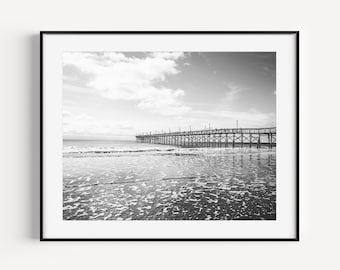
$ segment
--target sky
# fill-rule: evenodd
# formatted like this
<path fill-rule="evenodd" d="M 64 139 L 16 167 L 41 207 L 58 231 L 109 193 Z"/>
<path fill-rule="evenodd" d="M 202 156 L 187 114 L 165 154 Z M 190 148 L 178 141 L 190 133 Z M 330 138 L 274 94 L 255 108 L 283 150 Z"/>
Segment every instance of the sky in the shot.
<path fill-rule="evenodd" d="M 63 57 L 63 133 L 64 139 L 107 139 L 134 140 L 136 134 L 147 132 L 198 130 L 206 128 L 235 128 L 238 120 L 238 126 L 243 128 L 258 127 L 276 127 L 276 52 L 64 52 Z"/>

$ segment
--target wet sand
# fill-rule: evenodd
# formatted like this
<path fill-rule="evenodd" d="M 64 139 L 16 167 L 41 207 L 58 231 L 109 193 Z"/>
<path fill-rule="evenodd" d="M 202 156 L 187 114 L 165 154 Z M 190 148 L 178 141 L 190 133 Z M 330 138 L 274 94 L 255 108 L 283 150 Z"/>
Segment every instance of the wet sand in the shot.
<path fill-rule="evenodd" d="M 68 220 L 276 220 L 276 155 L 275 150 L 217 149 L 176 149 L 172 151 L 158 151 L 143 153 L 138 152 L 130 153 L 100 153 L 88 155 L 81 153 L 64 156 L 63 203 L 63 219 Z"/>

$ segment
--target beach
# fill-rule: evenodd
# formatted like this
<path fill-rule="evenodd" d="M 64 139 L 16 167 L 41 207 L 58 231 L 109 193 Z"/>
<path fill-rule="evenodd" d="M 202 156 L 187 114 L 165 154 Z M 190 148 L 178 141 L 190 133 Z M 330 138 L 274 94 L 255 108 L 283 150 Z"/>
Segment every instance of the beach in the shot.
<path fill-rule="evenodd" d="M 64 140 L 63 163 L 63 220 L 70 220 L 276 220 L 276 149 L 262 148 L 180 148 L 168 145 L 139 144 L 133 141 L 70 141 Z"/>

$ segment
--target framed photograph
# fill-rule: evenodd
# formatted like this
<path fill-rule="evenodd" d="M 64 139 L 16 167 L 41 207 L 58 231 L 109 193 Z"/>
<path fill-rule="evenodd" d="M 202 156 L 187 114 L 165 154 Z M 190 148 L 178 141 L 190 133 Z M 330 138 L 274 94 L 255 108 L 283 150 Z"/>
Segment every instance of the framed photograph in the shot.
<path fill-rule="evenodd" d="M 265 32 L 80 32 L 49 31 L 41 33 L 41 240 L 166 240 L 299 241 L 299 115 L 298 111 L 299 71 L 299 33 L 295 31 Z"/>

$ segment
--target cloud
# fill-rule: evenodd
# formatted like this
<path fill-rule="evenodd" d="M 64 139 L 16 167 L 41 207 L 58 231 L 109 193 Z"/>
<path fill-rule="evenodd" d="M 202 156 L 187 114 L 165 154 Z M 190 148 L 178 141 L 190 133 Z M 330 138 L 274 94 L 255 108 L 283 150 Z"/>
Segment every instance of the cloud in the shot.
<path fill-rule="evenodd" d="M 146 109 L 152 112 L 160 112 L 165 115 L 180 115 L 190 111 L 190 107 L 182 105 L 178 102 L 177 97 L 184 96 L 184 91 L 179 89 L 180 90 L 174 90 L 162 88 L 160 92 L 157 88 L 152 87 L 146 91 L 150 94 L 146 97 L 145 96 L 137 106 L 142 109 Z"/>
<path fill-rule="evenodd" d="M 205 119 L 206 122 L 216 123 L 220 123 L 220 127 L 233 127 L 236 120 L 239 120 L 240 126 L 243 127 L 267 127 L 276 125 L 276 117 L 275 113 L 263 113 L 254 109 L 250 109 L 252 110 L 246 112 L 244 111 L 214 110 L 216 111 L 204 111 L 196 110 L 194 113 L 195 116 Z"/>
<path fill-rule="evenodd" d="M 276 76 L 276 71 L 275 66 L 264 65 L 263 67 L 262 65 L 262 71 L 264 75 L 267 75 L 273 78 L 277 77 Z"/>
<path fill-rule="evenodd" d="M 67 111 L 63 111 L 63 133 L 65 137 L 72 136 L 90 136 L 94 137 L 98 136 L 103 137 L 110 137 L 120 135 L 125 135 L 127 136 L 135 134 L 135 130 L 132 126 L 120 123 L 112 123 L 112 121 L 108 121 L 103 119 L 97 119 L 91 116 L 84 114 L 78 114 L 74 115 Z"/>
<path fill-rule="evenodd" d="M 209 67 L 212 67 L 211 59 L 209 57 L 208 58 L 206 54 L 202 52 L 198 52 L 198 54 L 206 63 Z"/>
<path fill-rule="evenodd" d="M 156 58 L 161 58 L 166 59 L 177 60 L 181 58 L 184 58 L 185 56 L 186 55 L 182 52 L 153 52 L 151 55 Z"/>
<path fill-rule="evenodd" d="M 70 124 L 71 116 L 72 116 L 70 112 L 68 111 L 63 111 L 62 115 L 63 125 L 64 126 L 68 125 Z"/>
<path fill-rule="evenodd" d="M 79 86 L 89 83 L 90 81 L 94 79 L 94 75 L 92 73 L 86 72 L 81 71 L 77 66 L 70 64 L 65 64 L 63 68 L 63 76 L 64 82 L 68 83 L 72 85 Z"/>
<path fill-rule="evenodd" d="M 239 93 L 244 90 L 246 89 L 239 86 L 234 83 L 229 83 L 225 85 L 227 85 L 227 89 L 228 89 L 225 96 L 225 100 L 231 102 L 229 101 L 233 101 L 239 98 Z"/>
<path fill-rule="evenodd" d="M 185 94 L 184 89 L 172 89 L 159 86 L 160 82 L 164 82 L 168 76 L 173 76 L 180 72 L 178 68 L 177 60 L 185 57 L 184 53 L 180 52 L 156 52 L 147 54 L 146 58 L 128 57 L 121 53 L 87 53 L 69 52 L 64 54 L 64 78 L 76 80 L 83 83 L 83 85 L 96 91 L 102 97 L 113 100 L 125 100 L 136 101 L 138 108 L 163 115 L 179 115 L 190 110 L 188 106 L 183 105 L 179 98 Z"/>

